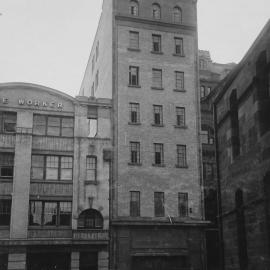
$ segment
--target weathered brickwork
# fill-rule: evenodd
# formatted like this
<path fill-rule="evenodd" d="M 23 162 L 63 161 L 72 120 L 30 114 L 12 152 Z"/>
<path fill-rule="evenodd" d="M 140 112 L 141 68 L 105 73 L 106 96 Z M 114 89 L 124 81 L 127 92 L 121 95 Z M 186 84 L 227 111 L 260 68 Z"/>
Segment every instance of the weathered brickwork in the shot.
<path fill-rule="evenodd" d="M 269 67 L 270 59 L 270 24 L 268 23 L 245 56 L 235 69 L 220 86 L 219 94 L 216 100 L 217 130 L 218 139 L 220 178 L 223 230 L 225 262 L 225 269 L 269 269 L 269 254 L 269 174 L 270 164 L 268 152 L 270 147 L 269 132 L 269 127 L 264 117 L 269 114 L 270 71 Z M 235 103 L 235 95 L 237 98 Z"/>

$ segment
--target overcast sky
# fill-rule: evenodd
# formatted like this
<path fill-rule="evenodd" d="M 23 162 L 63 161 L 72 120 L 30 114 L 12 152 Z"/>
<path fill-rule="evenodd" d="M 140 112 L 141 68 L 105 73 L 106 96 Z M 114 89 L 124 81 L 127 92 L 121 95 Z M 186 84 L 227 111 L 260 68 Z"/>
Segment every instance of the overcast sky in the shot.
<path fill-rule="evenodd" d="M 103 0 L 0 0 L 0 82 L 18 81 L 35 83 L 54 88 L 74 96 L 78 93 L 97 26 Z M 198 0 L 199 49 L 210 50 L 213 61 L 222 63 L 231 62 L 238 62 L 243 56 L 270 17 L 270 0 Z"/>

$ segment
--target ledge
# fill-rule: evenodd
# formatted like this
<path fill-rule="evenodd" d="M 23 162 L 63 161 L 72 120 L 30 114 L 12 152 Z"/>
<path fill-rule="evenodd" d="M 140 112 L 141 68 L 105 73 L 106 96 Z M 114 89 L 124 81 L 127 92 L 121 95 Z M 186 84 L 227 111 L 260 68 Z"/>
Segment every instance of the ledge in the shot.
<path fill-rule="evenodd" d="M 186 169 L 189 168 L 188 165 L 182 166 L 176 164 L 175 167 L 176 168 L 182 169 Z"/>
<path fill-rule="evenodd" d="M 128 51 L 140 52 L 141 50 L 140 49 L 132 48 L 127 48 Z"/>
<path fill-rule="evenodd" d="M 131 166 L 142 166 L 142 163 L 130 163 L 129 161 L 128 165 Z"/>
<path fill-rule="evenodd" d="M 178 125 L 174 125 L 175 128 L 180 129 L 187 129 L 188 127 L 186 125 L 182 126 Z"/>
<path fill-rule="evenodd" d="M 84 182 L 85 185 L 98 185 L 98 181 L 86 180 Z"/>
<path fill-rule="evenodd" d="M 162 87 L 151 87 L 152 90 L 164 90 L 164 88 Z"/>
<path fill-rule="evenodd" d="M 152 126 L 157 127 L 164 127 L 164 124 L 151 124 Z"/>
<path fill-rule="evenodd" d="M 165 53 L 161 52 L 151 51 L 152 54 L 163 55 Z"/>
<path fill-rule="evenodd" d="M 139 85 L 129 85 L 128 83 L 128 87 L 133 88 L 141 88 L 141 86 Z"/>
<path fill-rule="evenodd" d="M 178 92 L 188 92 L 184 89 L 173 89 L 173 91 Z"/>
<path fill-rule="evenodd" d="M 186 56 L 183 54 L 178 54 L 174 53 L 171 55 L 184 58 Z"/>
<path fill-rule="evenodd" d="M 139 122 L 138 123 L 128 122 L 128 125 L 131 125 L 138 126 L 142 124 Z"/>
<path fill-rule="evenodd" d="M 153 167 L 166 167 L 165 164 L 152 164 Z"/>

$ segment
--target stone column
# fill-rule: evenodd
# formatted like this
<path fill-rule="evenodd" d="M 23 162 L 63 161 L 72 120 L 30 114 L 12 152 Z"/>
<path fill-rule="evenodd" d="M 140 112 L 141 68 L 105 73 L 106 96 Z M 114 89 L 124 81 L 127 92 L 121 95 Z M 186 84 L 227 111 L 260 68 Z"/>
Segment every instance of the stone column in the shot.
<path fill-rule="evenodd" d="M 26 270 L 26 253 L 10 253 L 8 257 L 8 270 Z"/>
<path fill-rule="evenodd" d="M 108 270 L 109 262 L 108 257 L 109 259 L 109 256 L 108 251 L 99 251 L 98 254 L 98 270 Z"/>
<path fill-rule="evenodd" d="M 72 252 L 71 255 L 71 270 L 79 270 L 80 254 L 79 252 Z"/>

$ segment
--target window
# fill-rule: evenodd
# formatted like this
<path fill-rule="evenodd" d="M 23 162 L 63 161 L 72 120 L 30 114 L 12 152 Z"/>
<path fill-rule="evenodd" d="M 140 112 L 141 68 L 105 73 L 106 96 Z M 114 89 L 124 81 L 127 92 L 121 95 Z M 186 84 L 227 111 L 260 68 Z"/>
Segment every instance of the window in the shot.
<path fill-rule="evenodd" d="M 12 178 L 13 176 L 14 157 L 14 154 L 12 153 L 0 153 L 0 177 L 3 178 Z"/>
<path fill-rule="evenodd" d="M 164 155 L 163 144 L 158 143 L 154 143 L 154 165 L 164 165 Z"/>
<path fill-rule="evenodd" d="M 130 194 L 130 216 L 132 217 L 136 217 L 140 216 L 140 192 L 138 191 L 131 191 Z"/>
<path fill-rule="evenodd" d="M 153 88 L 162 89 L 162 70 L 158 69 L 152 69 L 152 86 Z"/>
<path fill-rule="evenodd" d="M 43 180 L 72 180 L 73 170 L 73 158 L 68 156 L 54 156 L 36 155 L 32 155 L 32 179 Z"/>
<path fill-rule="evenodd" d="M 180 8 L 178 7 L 174 7 L 173 12 L 173 22 L 176 23 L 181 23 L 182 21 L 182 12 Z"/>
<path fill-rule="evenodd" d="M 72 203 L 70 202 L 62 202 L 40 201 L 30 201 L 29 218 L 29 225 L 32 226 L 69 226 L 71 225 Z"/>
<path fill-rule="evenodd" d="M 203 125 L 202 128 L 201 135 L 201 139 L 203 144 L 214 144 L 214 132 L 213 128 Z"/>
<path fill-rule="evenodd" d="M 130 117 L 130 123 L 137 124 L 135 123 L 140 123 L 140 107 L 139 103 L 129 103 Z"/>
<path fill-rule="evenodd" d="M 154 125 L 159 125 L 159 126 L 163 125 L 163 109 L 162 105 L 153 105 L 154 122 Z"/>
<path fill-rule="evenodd" d="M 214 165 L 211 163 L 205 163 L 204 161 L 203 166 L 203 179 L 206 181 L 213 181 L 214 175 Z"/>
<path fill-rule="evenodd" d="M 204 98 L 206 95 L 205 88 L 206 87 L 202 85 L 201 87 L 200 85 L 201 98 Z"/>
<path fill-rule="evenodd" d="M 34 115 L 33 124 L 33 134 L 36 135 L 59 136 L 64 137 L 73 137 L 74 127 L 74 119 L 69 117 L 60 117 L 52 116 L 40 115 L 36 114 L 38 115 Z"/>
<path fill-rule="evenodd" d="M 8 253 L 0 253 L 0 269 L 3 270 L 8 270 Z"/>
<path fill-rule="evenodd" d="M 176 90 L 180 90 L 180 91 L 184 90 L 184 72 L 182 72 L 176 71 L 175 74 L 175 84 Z"/>
<path fill-rule="evenodd" d="M 184 55 L 183 50 L 183 39 L 181 38 L 176 37 L 174 38 L 175 40 L 175 54 L 178 55 L 182 56 Z"/>
<path fill-rule="evenodd" d="M 163 217 L 165 215 L 164 206 L 164 192 L 154 192 L 154 205 L 155 217 Z"/>
<path fill-rule="evenodd" d="M 181 127 L 185 127 L 185 108 L 183 107 L 176 107 L 176 126 Z"/>
<path fill-rule="evenodd" d="M 161 35 L 152 35 L 152 46 L 153 44 L 152 51 L 155 52 L 161 52 Z"/>
<path fill-rule="evenodd" d="M 129 69 L 129 85 L 132 86 L 139 86 L 139 67 L 130 66 Z"/>
<path fill-rule="evenodd" d="M 186 145 L 177 145 L 177 167 L 185 167 L 187 166 L 186 155 Z"/>
<path fill-rule="evenodd" d="M 138 11 L 139 7 L 138 2 L 133 0 L 134 1 L 130 1 L 129 11 L 130 15 L 134 16 L 138 16 Z"/>
<path fill-rule="evenodd" d="M 207 68 L 207 63 L 204 59 L 200 59 L 199 62 L 199 66 L 201 70 L 202 70 Z"/>
<path fill-rule="evenodd" d="M 89 181 L 96 181 L 97 179 L 97 157 L 95 156 L 87 156 L 86 159 L 86 180 Z"/>
<path fill-rule="evenodd" d="M 95 90 L 97 90 L 99 82 L 99 71 L 97 70 L 95 78 Z"/>
<path fill-rule="evenodd" d="M 178 193 L 178 203 L 179 217 L 187 217 L 188 215 L 188 193 Z"/>
<path fill-rule="evenodd" d="M 5 200 L 1 199 L 0 202 L 0 226 L 9 226 L 10 224 L 11 208 L 11 200 Z"/>
<path fill-rule="evenodd" d="M 140 143 L 138 142 L 130 142 L 130 163 L 133 164 L 140 164 Z"/>
<path fill-rule="evenodd" d="M 16 131 L 16 122 L 17 114 L 12 112 L 0 112 L 0 132 L 3 133 L 15 133 Z"/>
<path fill-rule="evenodd" d="M 78 221 L 78 228 L 81 229 L 102 229 L 103 227 L 103 217 L 100 212 L 94 209 L 86 209 L 88 210 L 84 210 L 79 216 Z"/>
<path fill-rule="evenodd" d="M 159 5 L 157 4 L 153 4 L 152 7 L 152 17 L 155 19 L 160 19 L 161 17 L 161 9 Z"/>
<path fill-rule="evenodd" d="M 139 48 L 139 32 L 130 31 L 129 34 L 129 48 L 132 49 L 138 50 Z"/>

